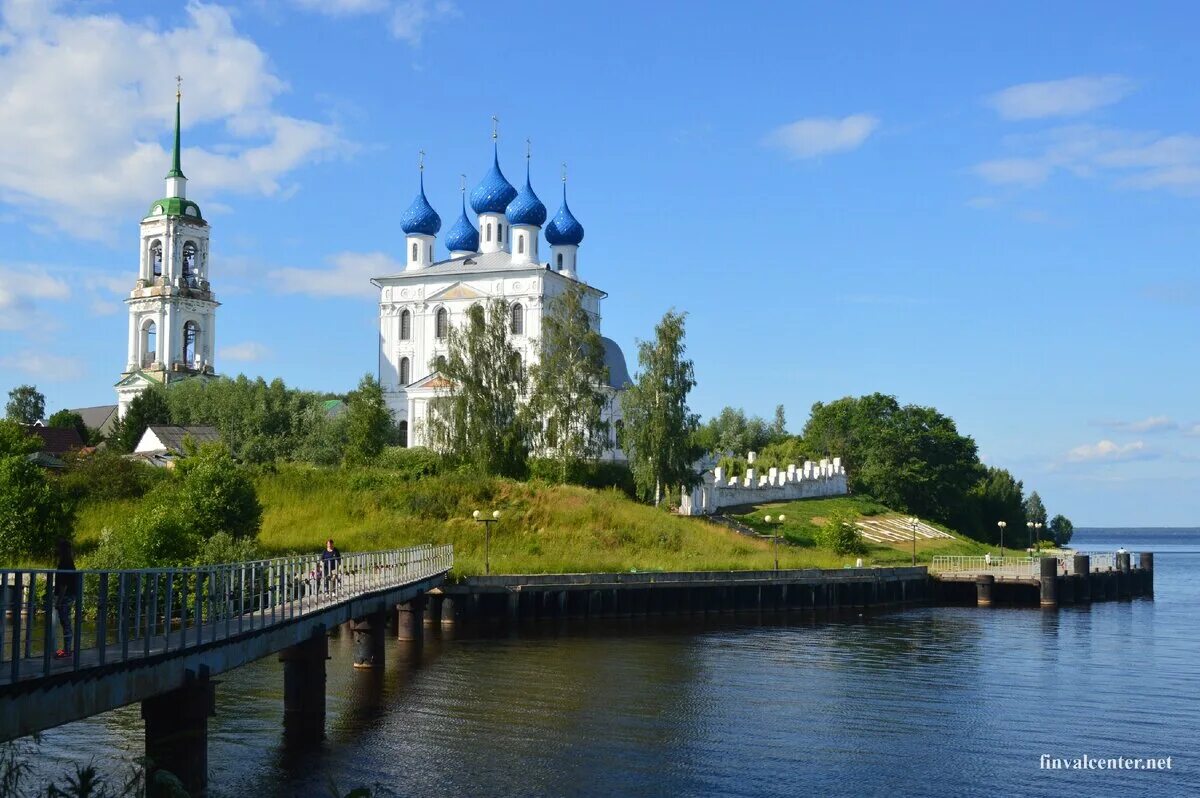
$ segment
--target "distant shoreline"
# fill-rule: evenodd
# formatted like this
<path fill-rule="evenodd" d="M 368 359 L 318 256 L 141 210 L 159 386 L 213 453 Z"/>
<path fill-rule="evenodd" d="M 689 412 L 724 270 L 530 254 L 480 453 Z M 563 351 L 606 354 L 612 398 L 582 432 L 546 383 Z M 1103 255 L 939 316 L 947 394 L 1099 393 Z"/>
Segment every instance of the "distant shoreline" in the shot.
<path fill-rule="evenodd" d="M 1088 533 L 1110 534 L 1147 533 L 1200 533 L 1200 525 L 1191 527 L 1078 527 L 1074 530 L 1075 534 Z"/>

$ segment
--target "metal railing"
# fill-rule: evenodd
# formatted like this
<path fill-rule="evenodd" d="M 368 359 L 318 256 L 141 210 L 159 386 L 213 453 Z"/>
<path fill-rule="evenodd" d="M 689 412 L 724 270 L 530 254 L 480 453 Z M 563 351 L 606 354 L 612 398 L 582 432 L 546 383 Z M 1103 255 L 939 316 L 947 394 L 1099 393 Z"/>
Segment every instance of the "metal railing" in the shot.
<path fill-rule="evenodd" d="M 1040 572 L 1040 558 L 1024 557 L 995 557 L 935 555 L 929 568 L 930 573 L 988 573 L 998 576 L 1028 578 L 1038 576 Z"/>
<path fill-rule="evenodd" d="M 369 593 L 415 582 L 449 571 L 453 565 L 453 547 L 425 545 L 403 549 L 347 554 L 327 566 L 318 554 L 210 566 L 107 571 L 83 570 L 0 569 L 0 683 L 182 650 L 279 624 Z M 63 643 L 63 625 L 71 629 L 70 656 L 56 657 L 56 650 L 68 648 Z"/>

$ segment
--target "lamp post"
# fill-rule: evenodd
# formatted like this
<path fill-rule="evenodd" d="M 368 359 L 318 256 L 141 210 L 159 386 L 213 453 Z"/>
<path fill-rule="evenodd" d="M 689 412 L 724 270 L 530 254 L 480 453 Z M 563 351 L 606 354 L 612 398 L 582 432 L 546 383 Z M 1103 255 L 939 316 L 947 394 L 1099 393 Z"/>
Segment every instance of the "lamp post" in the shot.
<path fill-rule="evenodd" d="M 1043 524 L 1040 522 L 1034 523 L 1035 537 L 1035 542 L 1040 546 L 1040 529 L 1043 528 Z"/>
<path fill-rule="evenodd" d="M 776 532 L 772 532 L 775 571 L 779 571 L 778 546 L 779 534 L 786 519 L 786 515 L 780 514 L 777 519 Z M 772 525 L 772 515 L 767 515 L 764 518 L 765 524 Z"/>
<path fill-rule="evenodd" d="M 998 521 L 997 525 L 1000 531 L 1000 535 L 1001 557 L 1005 556 L 1004 555 L 1004 531 L 1007 525 L 1006 521 Z"/>
<path fill-rule="evenodd" d="M 472 514 L 475 522 L 485 524 L 485 575 L 490 575 L 490 528 L 492 524 L 497 523 L 500 517 L 500 511 L 493 511 L 490 518 L 484 517 L 479 510 L 475 510 Z"/>
<path fill-rule="evenodd" d="M 917 535 L 916 535 L 919 522 L 916 517 L 909 517 L 908 520 L 912 533 L 912 565 L 916 567 L 916 549 Z"/>
<path fill-rule="evenodd" d="M 1029 530 L 1029 548 L 1032 553 L 1033 547 L 1033 539 L 1034 521 L 1027 521 L 1027 527 Z"/>

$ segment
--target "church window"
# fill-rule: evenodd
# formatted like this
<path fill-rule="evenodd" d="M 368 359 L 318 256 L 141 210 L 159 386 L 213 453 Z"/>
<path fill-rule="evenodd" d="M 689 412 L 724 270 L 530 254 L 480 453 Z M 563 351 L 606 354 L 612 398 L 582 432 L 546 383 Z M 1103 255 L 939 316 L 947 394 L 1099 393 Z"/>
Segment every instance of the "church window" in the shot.
<path fill-rule="evenodd" d="M 399 440 L 399 445 L 404 448 L 408 448 L 408 422 L 406 421 L 400 421 L 398 426 Z"/>
<path fill-rule="evenodd" d="M 522 236 L 518 236 L 518 254 L 523 254 L 525 250 L 525 238 L 522 234 Z"/>
<path fill-rule="evenodd" d="M 433 248 L 431 244 L 428 248 L 428 254 L 427 252 L 428 259 L 431 263 L 433 260 Z"/>
<path fill-rule="evenodd" d="M 400 340 L 411 340 L 411 313 L 407 310 L 403 310 L 400 317 Z"/>
<path fill-rule="evenodd" d="M 143 333 L 141 361 L 141 367 L 150 367 L 154 362 L 156 354 L 156 325 L 153 320 L 149 320 L 143 324 Z"/>
<path fill-rule="evenodd" d="M 156 240 L 151 244 L 150 251 L 150 256 L 152 263 L 152 273 L 154 277 L 159 277 L 163 274 L 162 269 L 163 261 L 162 242 Z"/>
<path fill-rule="evenodd" d="M 511 308 L 510 330 L 513 335 L 522 335 L 524 331 L 524 323 L 523 308 L 520 303 L 514 303 Z"/>
<path fill-rule="evenodd" d="M 405 357 L 400 359 L 399 370 L 399 381 L 401 386 L 407 386 L 411 381 L 410 376 L 410 363 L 409 358 Z"/>
<path fill-rule="evenodd" d="M 557 266 L 558 270 L 561 270 L 563 266 L 563 257 L 562 253 L 558 253 L 557 258 Z"/>
<path fill-rule="evenodd" d="M 504 242 L 504 226 L 501 222 L 498 226 L 498 231 L 497 242 L 503 244 Z"/>
<path fill-rule="evenodd" d="M 438 339 L 445 339 L 448 332 L 448 311 L 444 308 L 439 308 L 436 313 L 435 318 L 435 337 Z"/>
<path fill-rule="evenodd" d="M 197 359 L 197 346 L 199 334 L 199 329 L 196 323 L 192 321 L 189 321 L 184 324 L 183 331 L 183 360 L 184 364 L 190 367 L 195 366 Z"/>
<path fill-rule="evenodd" d="M 492 237 L 492 226 L 490 222 L 486 226 L 485 231 L 486 241 L 491 243 Z"/>
<path fill-rule="evenodd" d="M 182 261 L 182 275 L 185 280 L 192 280 L 196 275 L 196 261 L 197 249 L 194 242 L 189 241 L 183 246 Z"/>
<path fill-rule="evenodd" d="M 415 241 L 412 245 L 411 254 L 411 261 L 416 262 L 418 258 L 418 245 Z"/>

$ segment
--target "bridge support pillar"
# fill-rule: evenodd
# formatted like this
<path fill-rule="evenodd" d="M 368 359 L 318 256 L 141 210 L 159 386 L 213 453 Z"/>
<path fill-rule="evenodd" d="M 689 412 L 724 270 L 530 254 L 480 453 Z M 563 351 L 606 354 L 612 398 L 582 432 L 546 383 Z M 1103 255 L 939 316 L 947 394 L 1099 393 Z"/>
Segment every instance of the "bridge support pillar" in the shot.
<path fill-rule="evenodd" d="M 280 651 L 279 659 L 284 665 L 284 735 L 288 740 L 300 742 L 318 742 L 324 737 L 326 690 L 326 662 L 328 658 L 328 638 L 324 627 L 319 627 L 308 640 Z"/>
<path fill-rule="evenodd" d="M 386 612 L 381 609 L 351 622 L 351 626 L 354 638 L 354 658 L 353 667 L 357 669 L 383 668 L 384 663 L 386 624 Z"/>
<path fill-rule="evenodd" d="M 976 577 L 977 599 L 977 606 L 982 607 L 991 607 L 993 600 L 993 593 L 995 578 L 993 574 L 984 574 Z"/>
<path fill-rule="evenodd" d="M 1057 575 L 1058 561 L 1055 557 L 1046 557 L 1041 559 L 1039 564 L 1040 600 L 1040 606 L 1044 608 L 1058 607 Z"/>
<path fill-rule="evenodd" d="M 426 600 L 425 596 L 417 596 L 406 603 L 398 606 L 397 639 L 421 643 L 423 636 L 423 622 Z"/>
<path fill-rule="evenodd" d="M 1086 555 L 1074 555 L 1072 566 L 1073 578 L 1075 582 L 1075 601 L 1080 602 L 1091 602 L 1090 579 L 1090 557 Z"/>
<path fill-rule="evenodd" d="M 1142 586 L 1144 595 L 1153 595 L 1153 553 L 1149 552 L 1143 552 L 1139 554 L 1139 565 L 1142 571 Z"/>
<path fill-rule="evenodd" d="M 453 597 L 447 595 L 442 597 L 441 610 L 441 623 L 444 625 L 452 625 L 456 623 L 457 619 L 457 606 L 458 600 Z"/>
<path fill-rule="evenodd" d="M 178 794 L 164 776 L 165 771 L 177 778 L 189 795 L 202 795 L 207 785 L 207 721 L 215 712 L 215 682 L 210 681 L 206 667 L 199 676 L 188 670 L 184 686 L 142 701 L 141 712 L 145 725 L 146 780 L 148 798 Z"/>
<path fill-rule="evenodd" d="M 426 618 L 430 625 L 434 626 L 438 626 L 442 623 L 443 603 L 443 597 L 439 595 L 429 595 L 427 598 L 427 610 Z"/>

